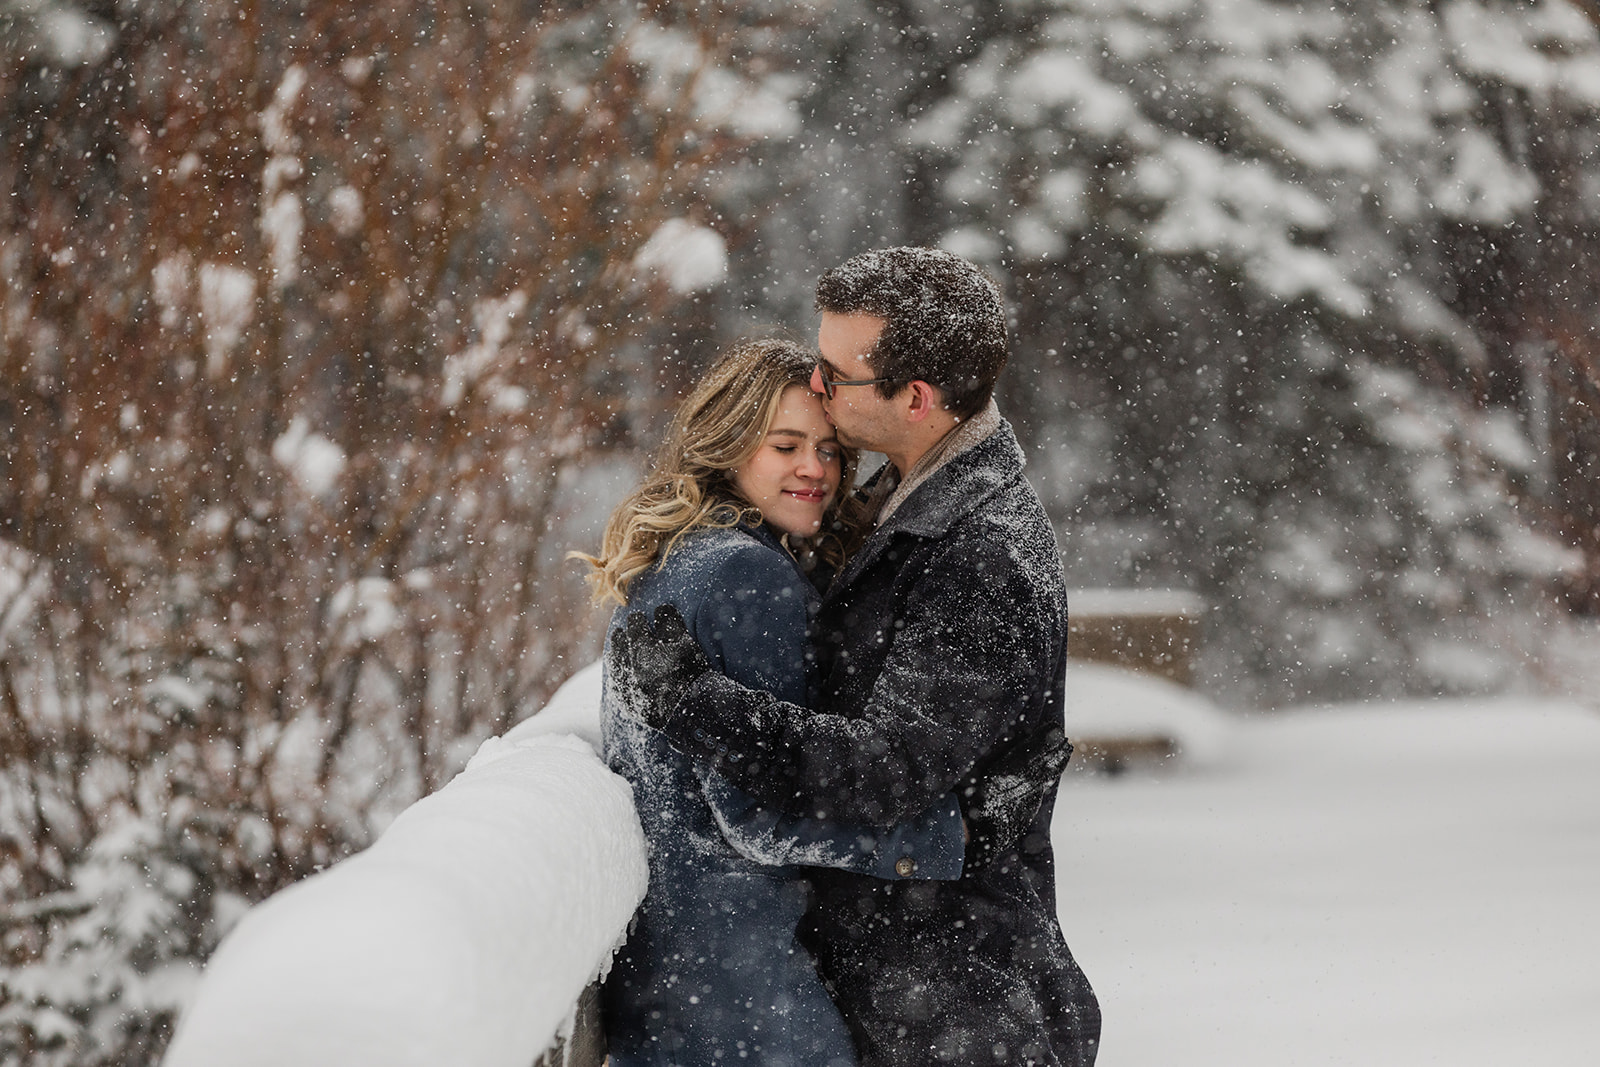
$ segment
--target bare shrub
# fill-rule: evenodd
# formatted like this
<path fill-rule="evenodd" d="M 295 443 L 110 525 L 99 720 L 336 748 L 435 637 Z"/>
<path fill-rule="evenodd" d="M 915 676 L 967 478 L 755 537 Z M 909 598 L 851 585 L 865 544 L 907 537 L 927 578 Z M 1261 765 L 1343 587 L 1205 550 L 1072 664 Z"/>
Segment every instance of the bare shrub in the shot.
<path fill-rule="evenodd" d="M 723 61 L 761 27 L 756 13 L 688 3 L 225 4 L 170 1 L 120 6 L 103 51 L 52 63 L 47 49 L 17 48 L 0 63 L 0 269 L 7 280 L 0 317 L 0 1063 L 137 1063 L 156 1057 L 195 969 L 242 907 L 364 845 L 395 811 L 455 773 L 478 742 L 535 709 L 589 638 L 579 592 L 551 576 L 564 546 L 546 542 L 583 459 L 621 442 L 654 401 L 642 347 L 650 322 L 693 282 L 638 268 L 637 253 L 666 221 L 696 215 L 707 170 L 742 141 L 717 101 L 765 91 Z"/>

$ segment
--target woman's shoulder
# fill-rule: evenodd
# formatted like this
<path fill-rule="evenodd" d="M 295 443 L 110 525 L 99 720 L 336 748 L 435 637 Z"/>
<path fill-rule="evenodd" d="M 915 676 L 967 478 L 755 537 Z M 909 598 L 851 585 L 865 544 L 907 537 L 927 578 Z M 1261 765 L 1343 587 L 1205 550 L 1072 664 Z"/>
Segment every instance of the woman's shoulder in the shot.
<path fill-rule="evenodd" d="M 669 600 L 686 612 L 725 602 L 748 604 L 763 601 L 810 603 L 816 598 L 816 590 L 792 556 L 767 531 L 741 527 L 699 529 L 686 536 L 659 566 L 648 585 L 655 598 Z"/>
<path fill-rule="evenodd" d="M 685 536 L 675 550 L 663 563 L 664 568 L 672 565 L 673 557 L 681 554 L 684 563 L 709 572 L 746 571 L 786 577 L 803 577 L 795 560 L 775 537 L 766 529 L 739 526 L 698 529 Z"/>

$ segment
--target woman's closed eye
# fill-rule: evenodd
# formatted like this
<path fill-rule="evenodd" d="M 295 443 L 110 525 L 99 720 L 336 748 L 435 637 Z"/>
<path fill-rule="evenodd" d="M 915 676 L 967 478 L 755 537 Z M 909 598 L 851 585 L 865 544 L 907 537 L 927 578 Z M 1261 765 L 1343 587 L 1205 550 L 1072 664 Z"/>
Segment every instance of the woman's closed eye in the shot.
<path fill-rule="evenodd" d="M 813 448 L 817 459 L 822 463 L 831 464 L 842 460 L 842 450 L 835 444 L 820 444 L 812 446 L 807 446 L 789 442 L 769 442 L 768 447 L 780 455 L 789 456 L 795 455 L 800 449 L 808 447 Z"/>

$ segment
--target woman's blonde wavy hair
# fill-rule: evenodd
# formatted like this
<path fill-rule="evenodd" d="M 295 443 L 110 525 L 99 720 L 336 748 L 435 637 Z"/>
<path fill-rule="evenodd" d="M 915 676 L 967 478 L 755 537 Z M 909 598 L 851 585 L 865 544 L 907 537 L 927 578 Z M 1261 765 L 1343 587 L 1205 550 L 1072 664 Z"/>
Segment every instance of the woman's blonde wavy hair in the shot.
<path fill-rule="evenodd" d="M 817 358 L 800 345 L 781 339 L 745 341 L 724 354 L 711 368 L 680 407 L 643 483 L 613 511 L 605 529 L 598 557 L 576 552 L 568 555 L 591 564 L 590 580 L 595 601 L 613 600 L 625 606 L 631 582 L 671 553 L 686 535 L 696 529 L 760 522 L 760 511 L 740 496 L 732 480 L 734 471 L 755 455 L 767 435 L 785 389 L 792 385 L 807 386 Z M 853 450 L 841 448 L 842 474 L 839 493 L 823 518 L 822 533 L 802 544 L 786 539 L 799 558 L 838 567 L 851 536 L 838 510 L 852 483 L 856 458 Z"/>

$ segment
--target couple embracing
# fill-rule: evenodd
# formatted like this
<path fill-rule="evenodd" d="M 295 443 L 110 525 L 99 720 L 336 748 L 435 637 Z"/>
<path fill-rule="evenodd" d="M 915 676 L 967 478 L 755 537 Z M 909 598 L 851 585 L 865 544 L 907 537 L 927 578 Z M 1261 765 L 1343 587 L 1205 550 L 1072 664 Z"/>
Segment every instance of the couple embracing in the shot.
<path fill-rule="evenodd" d="M 1093 1064 L 1100 1030 L 1099 1008 L 1057 925 L 1050 823 L 1057 782 L 1070 750 L 1062 729 L 1067 610 L 1056 537 L 1022 470 L 1023 454 L 991 395 L 1008 353 L 1006 315 L 997 287 L 971 263 L 935 249 L 897 248 L 861 254 L 823 276 L 817 287 L 820 356 L 783 340 L 744 343 L 723 356 L 683 404 L 649 475 L 612 516 L 592 572 L 598 592 L 620 603 L 607 644 L 603 718 L 606 761 L 631 782 L 650 849 L 650 887 L 601 991 L 613 1067 L 716 1065 Z M 856 449 L 883 452 L 888 463 L 852 492 Z"/>

